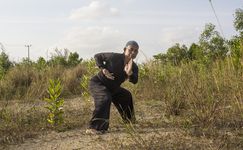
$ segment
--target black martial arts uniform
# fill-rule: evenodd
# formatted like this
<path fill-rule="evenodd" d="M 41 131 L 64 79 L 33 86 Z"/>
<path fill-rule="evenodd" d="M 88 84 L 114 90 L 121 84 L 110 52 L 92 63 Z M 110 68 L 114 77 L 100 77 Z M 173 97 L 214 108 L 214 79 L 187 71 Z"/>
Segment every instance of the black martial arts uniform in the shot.
<path fill-rule="evenodd" d="M 98 74 L 93 77 L 92 78 L 89 85 L 89 89 L 91 94 L 94 99 L 95 107 L 92 118 L 89 123 L 89 128 L 94 129 L 101 131 L 105 131 L 108 129 L 109 125 L 110 106 L 112 101 L 118 110 L 122 117 L 125 122 L 134 122 L 135 119 L 132 96 L 130 92 L 119 86 L 127 79 L 134 84 L 136 84 L 138 80 L 138 67 L 133 61 L 132 68 L 133 74 L 129 78 L 124 70 L 125 64 L 124 65 L 125 56 L 124 54 L 116 53 L 99 53 L 94 56 L 97 65 L 101 70 Z M 102 68 L 107 69 L 112 74 L 113 72 L 114 80 L 108 79 L 102 72 Z"/>

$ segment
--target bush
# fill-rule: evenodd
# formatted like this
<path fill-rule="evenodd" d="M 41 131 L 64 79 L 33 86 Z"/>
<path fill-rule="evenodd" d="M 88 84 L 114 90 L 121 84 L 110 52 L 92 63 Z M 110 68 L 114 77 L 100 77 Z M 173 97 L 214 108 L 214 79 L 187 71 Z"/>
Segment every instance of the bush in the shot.
<path fill-rule="evenodd" d="M 63 78 L 64 90 L 64 95 L 71 95 L 75 94 L 73 95 L 81 94 L 82 92 L 82 90 L 80 86 L 80 83 L 85 71 L 84 67 L 83 65 L 79 65 L 75 67 L 70 69 L 66 69 L 64 72 Z"/>
<path fill-rule="evenodd" d="M 0 57 L 0 81 L 12 65 L 12 61 L 11 63 L 10 61 L 7 54 L 3 52 L 1 52 Z"/>

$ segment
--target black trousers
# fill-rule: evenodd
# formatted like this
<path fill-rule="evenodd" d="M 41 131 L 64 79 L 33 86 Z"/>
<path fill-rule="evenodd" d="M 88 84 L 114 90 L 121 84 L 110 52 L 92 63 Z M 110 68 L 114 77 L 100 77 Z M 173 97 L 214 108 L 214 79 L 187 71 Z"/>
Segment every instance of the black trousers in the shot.
<path fill-rule="evenodd" d="M 95 129 L 98 130 L 107 130 L 109 126 L 109 122 L 110 110 L 111 102 L 114 104 L 120 114 L 122 118 L 125 123 L 131 122 L 135 122 L 135 117 L 134 112 L 133 101 L 131 93 L 127 90 L 121 87 L 119 87 L 115 90 L 108 89 L 100 80 L 97 76 L 96 76 L 91 79 L 89 86 L 89 89 L 91 94 L 94 99 L 95 109 L 94 109 L 92 117 L 89 123 L 89 128 Z"/>

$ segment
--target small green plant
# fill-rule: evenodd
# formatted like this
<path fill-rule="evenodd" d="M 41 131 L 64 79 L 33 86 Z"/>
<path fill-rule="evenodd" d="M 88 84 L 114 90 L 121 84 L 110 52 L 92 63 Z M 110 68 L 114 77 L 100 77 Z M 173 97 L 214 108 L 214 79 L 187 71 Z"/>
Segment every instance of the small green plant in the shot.
<path fill-rule="evenodd" d="M 90 60 L 82 62 L 84 63 L 82 64 L 86 67 L 87 71 L 82 77 L 82 79 L 80 83 L 80 84 L 82 91 L 82 96 L 84 97 L 88 97 L 90 96 L 88 86 L 89 86 L 89 82 L 92 76 L 96 74 L 99 70 L 96 66 L 95 60 L 93 59 Z"/>
<path fill-rule="evenodd" d="M 49 85 L 48 90 L 49 98 L 44 98 L 44 102 L 45 100 L 48 104 L 49 105 L 44 108 L 47 108 L 49 110 L 48 119 L 47 118 L 48 123 L 49 123 L 54 127 L 63 123 L 63 113 L 64 113 L 63 109 L 64 99 L 62 98 L 60 98 L 60 96 L 62 92 L 62 88 L 61 83 L 59 79 L 55 80 L 49 80 Z"/>
<path fill-rule="evenodd" d="M 89 76 L 85 75 L 83 75 L 82 80 L 80 84 L 80 85 L 82 89 L 82 96 L 84 97 L 88 97 L 89 95 L 88 89 L 88 85 L 90 78 Z"/>

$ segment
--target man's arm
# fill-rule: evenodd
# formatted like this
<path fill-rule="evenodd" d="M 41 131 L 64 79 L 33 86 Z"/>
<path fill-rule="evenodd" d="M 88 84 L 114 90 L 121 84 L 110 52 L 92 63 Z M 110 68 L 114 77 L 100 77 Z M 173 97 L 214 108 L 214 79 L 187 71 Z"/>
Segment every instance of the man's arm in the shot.
<path fill-rule="evenodd" d="M 129 82 L 133 82 L 131 83 L 136 84 L 138 81 L 138 67 L 134 62 L 133 64 L 132 71 L 133 73 L 127 78 L 129 78 Z"/>
<path fill-rule="evenodd" d="M 114 53 L 98 53 L 96 54 L 95 54 L 94 58 L 96 62 L 96 64 L 99 68 L 103 69 L 101 68 L 106 68 L 107 61 L 108 61 L 113 54 Z"/>
<path fill-rule="evenodd" d="M 94 56 L 96 63 L 96 64 L 101 70 L 104 75 L 109 79 L 114 80 L 115 78 L 113 75 L 113 73 L 109 72 L 109 69 L 108 71 L 106 66 L 109 60 L 110 58 L 111 60 L 111 58 L 114 53 L 99 53 Z"/>

